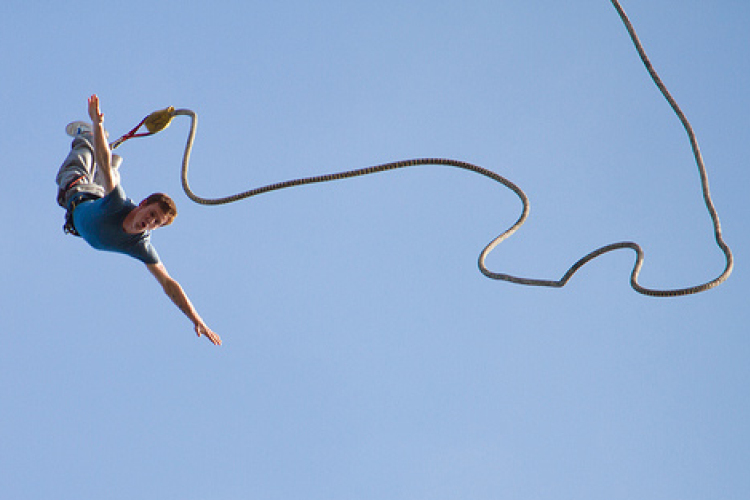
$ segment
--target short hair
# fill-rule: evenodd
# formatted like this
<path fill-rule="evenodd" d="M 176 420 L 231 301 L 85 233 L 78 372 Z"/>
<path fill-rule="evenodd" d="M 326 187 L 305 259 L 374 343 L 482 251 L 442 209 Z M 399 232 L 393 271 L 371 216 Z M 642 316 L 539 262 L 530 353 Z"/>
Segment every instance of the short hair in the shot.
<path fill-rule="evenodd" d="M 175 202 L 167 195 L 163 193 L 154 193 L 146 198 L 144 201 L 146 205 L 157 204 L 165 216 L 165 221 L 161 226 L 166 226 L 172 223 L 177 214 L 177 210 Z"/>

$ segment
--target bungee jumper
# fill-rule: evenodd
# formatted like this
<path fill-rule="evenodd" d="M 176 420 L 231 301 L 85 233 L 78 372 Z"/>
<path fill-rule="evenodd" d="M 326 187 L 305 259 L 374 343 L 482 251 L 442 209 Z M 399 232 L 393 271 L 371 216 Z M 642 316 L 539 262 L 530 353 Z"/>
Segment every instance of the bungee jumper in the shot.
<path fill-rule="evenodd" d="M 95 249 L 120 253 L 141 261 L 155 278 L 172 301 L 192 322 L 196 335 L 206 337 L 215 345 L 221 345 L 221 338 L 207 326 L 178 282 L 170 276 L 151 241 L 151 234 L 154 230 L 171 224 L 177 214 L 175 203 L 170 197 L 162 193 L 152 194 L 137 205 L 127 197 L 121 184 L 119 168 L 123 158 L 112 153 L 103 124 L 103 117 L 97 95 L 92 95 L 88 100 L 88 113 L 92 123 L 79 121 L 68 124 L 66 131 L 73 139 L 70 152 L 57 173 L 58 204 L 66 210 L 65 232 L 79 236 Z"/>

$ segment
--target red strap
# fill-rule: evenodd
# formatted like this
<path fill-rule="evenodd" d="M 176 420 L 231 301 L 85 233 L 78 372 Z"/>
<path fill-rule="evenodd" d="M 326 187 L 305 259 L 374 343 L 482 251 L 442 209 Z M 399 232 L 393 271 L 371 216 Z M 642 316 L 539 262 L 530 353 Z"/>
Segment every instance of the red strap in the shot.
<path fill-rule="evenodd" d="M 135 137 L 143 137 L 153 135 L 153 132 L 136 133 L 143 125 L 148 117 L 146 117 L 135 127 L 132 130 L 125 134 L 110 145 L 110 149 L 114 149 L 120 146 L 125 141 Z"/>

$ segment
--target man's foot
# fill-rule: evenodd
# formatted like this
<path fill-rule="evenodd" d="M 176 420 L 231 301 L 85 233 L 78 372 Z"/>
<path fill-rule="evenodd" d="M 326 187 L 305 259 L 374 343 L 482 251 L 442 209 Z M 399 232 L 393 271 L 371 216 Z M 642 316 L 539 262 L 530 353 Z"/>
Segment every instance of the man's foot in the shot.
<path fill-rule="evenodd" d="M 80 134 L 87 133 L 91 133 L 93 129 L 91 124 L 83 121 L 75 121 L 68 124 L 65 129 L 68 136 L 74 137 Z"/>

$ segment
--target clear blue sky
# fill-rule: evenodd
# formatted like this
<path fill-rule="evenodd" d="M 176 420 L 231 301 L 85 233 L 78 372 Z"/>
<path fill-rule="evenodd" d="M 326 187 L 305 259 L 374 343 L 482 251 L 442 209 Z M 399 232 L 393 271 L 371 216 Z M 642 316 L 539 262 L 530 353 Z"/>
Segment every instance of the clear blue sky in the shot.
<path fill-rule="evenodd" d="M 477 163 L 514 180 L 531 197 L 531 219 L 487 261 L 494 271 L 556 280 L 580 256 L 604 244 L 634 239 L 647 251 L 641 282 L 652 287 L 680 287 L 710 280 L 724 268 L 699 191 L 698 176 L 684 132 L 643 68 L 609 0 L 345 2 L 36 2 L 5 0 L 0 7 L 1 299 L 0 372 L 0 497 L 17 500 L 88 499 L 489 499 L 577 500 L 750 498 L 750 441 L 747 231 L 750 142 L 750 4 L 745 0 L 622 0 L 654 64 L 695 128 L 708 166 L 712 192 L 737 263 L 731 280 L 713 291 L 677 300 L 641 297 L 628 287 L 633 252 L 612 253 L 585 267 L 563 290 L 526 288 L 487 279 L 475 267 L 480 249 L 518 217 L 520 204 L 510 191 L 469 172 L 427 167 L 273 193 L 222 208 L 192 204 L 180 189 L 179 166 L 189 123 L 184 117 L 156 137 L 130 141 L 121 148 L 123 185 L 135 200 L 159 190 L 173 194 L 181 212 L 174 225 L 153 234 L 164 264 L 225 342 L 220 349 L 197 337 L 140 262 L 100 252 L 61 232 L 63 213 L 55 204 L 54 175 L 69 147 L 65 123 L 86 117 L 86 96 L 98 92 L 109 131 L 118 137 L 151 111 L 170 105 L 194 109 L 201 119 L 191 166 L 191 184 L 199 195 L 219 196 L 269 183 L 412 157 L 449 157 Z"/>

